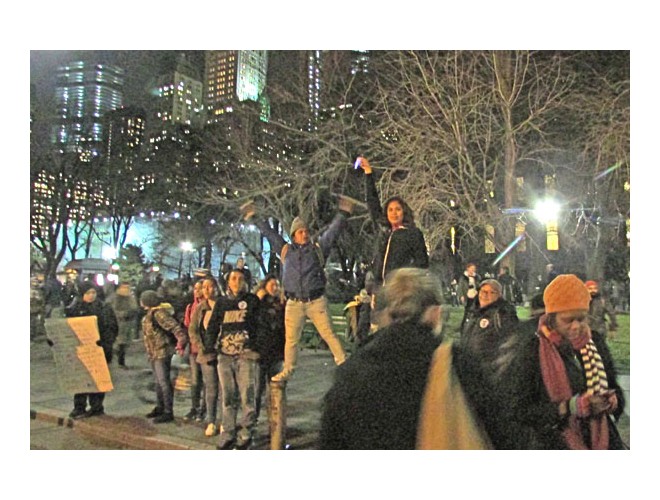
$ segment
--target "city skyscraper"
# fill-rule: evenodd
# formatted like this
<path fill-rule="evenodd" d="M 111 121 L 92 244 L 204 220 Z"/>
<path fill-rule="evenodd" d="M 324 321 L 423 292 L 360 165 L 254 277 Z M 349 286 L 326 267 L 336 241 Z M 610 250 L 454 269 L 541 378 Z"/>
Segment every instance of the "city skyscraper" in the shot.
<path fill-rule="evenodd" d="M 207 116 L 207 123 L 215 123 L 220 115 L 233 111 L 233 103 L 249 100 L 258 102 L 266 86 L 268 63 L 267 51 L 206 51 L 205 64 L 205 92 Z"/>
<path fill-rule="evenodd" d="M 197 127 L 203 125 L 203 83 L 198 70 L 183 53 L 179 58 L 174 71 L 160 76 L 157 81 L 155 111 L 153 128 L 172 123 L 177 123 Z"/>
<path fill-rule="evenodd" d="M 132 107 L 125 107 L 108 112 L 103 118 L 104 142 L 103 159 L 104 163 L 121 171 L 127 171 L 131 170 L 140 154 L 140 150 L 145 139 L 145 129 L 146 117 L 143 109 Z"/>
<path fill-rule="evenodd" d="M 76 61 L 58 68 L 56 92 L 57 124 L 53 126 L 52 140 L 63 152 L 77 153 L 83 161 L 90 161 L 101 154 L 103 142 L 103 130 L 102 117 L 106 112 L 120 108 L 123 103 L 124 70 L 116 66 L 80 61 Z"/>

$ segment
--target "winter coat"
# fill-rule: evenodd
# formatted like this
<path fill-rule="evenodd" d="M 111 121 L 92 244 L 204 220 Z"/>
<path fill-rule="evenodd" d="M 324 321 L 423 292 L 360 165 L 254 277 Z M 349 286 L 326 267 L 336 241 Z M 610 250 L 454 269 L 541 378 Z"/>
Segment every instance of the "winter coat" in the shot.
<path fill-rule="evenodd" d="M 590 304 L 588 321 L 592 331 L 596 331 L 606 336 L 608 331 L 614 331 L 618 328 L 615 311 L 610 301 L 599 293 L 592 296 Z M 606 315 L 609 320 L 609 325 L 606 319 Z"/>
<path fill-rule="evenodd" d="M 193 298 L 193 302 L 189 303 L 186 307 L 183 321 L 183 325 L 188 333 L 190 344 L 190 354 L 195 355 L 198 353 L 197 348 L 190 340 L 190 331 L 189 331 L 194 311 L 196 310 L 198 305 L 203 301 L 203 299 L 197 298 Z"/>
<path fill-rule="evenodd" d="M 150 361 L 171 357 L 174 353 L 175 349 L 182 350 L 185 346 L 187 342 L 187 337 L 184 330 L 178 321 L 171 315 L 171 309 L 161 306 L 157 306 L 148 310 L 142 321 L 143 338 L 146 352 Z"/>
<path fill-rule="evenodd" d="M 196 353 L 196 360 L 200 363 L 209 363 L 217 360 L 217 353 L 216 346 L 217 334 L 209 334 L 208 329 L 204 327 L 203 322 L 206 313 L 212 309 L 208 301 L 204 299 L 193 310 L 188 330 L 188 334 L 191 346 L 189 351 Z"/>
<path fill-rule="evenodd" d="M 367 204 L 372 215 L 381 230 L 376 242 L 376 247 L 372 264 L 374 276 L 378 283 L 383 283 L 387 274 L 394 270 L 405 267 L 428 268 L 429 264 L 427 249 L 422 232 L 413 225 L 406 225 L 393 230 L 385 217 L 384 219 L 374 179 L 372 174 L 365 174 Z"/>
<path fill-rule="evenodd" d="M 477 273 L 473 278 L 473 282 L 471 287 L 470 279 L 467 274 L 467 272 L 465 272 L 459 276 L 457 286 L 457 295 L 461 304 L 467 308 L 471 307 L 477 299 L 479 283 L 481 282 L 481 278 Z M 470 289 L 474 290 L 473 297 L 468 297 L 468 292 Z"/>
<path fill-rule="evenodd" d="M 434 335 L 429 327 L 412 321 L 392 324 L 374 334 L 372 340 L 336 369 L 334 384 L 324 397 L 320 437 L 320 448 L 345 450 L 356 449 L 415 449 L 418 418 L 428 370 L 434 351 L 440 342 L 440 338 Z"/>
<path fill-rule="evenodd" d="M 136 320 L 139 311 L 137 301 L 133 295 L 125 296 L 114 294 L 108 302 L 114 311 L 118 325 L 118 329 L 117 344 L 127 344 L 132 341 L 136 327 Z"/>
<path fill-rule="evenodd" d="M 286 255 L 282 267 L 282 284 L 286 297 L 305 298 L 320 296 L 324 293 L 326 284 L 326 277 L 324 268 L 326 260 L 341 231 L 346 225 L 347 214 L 340 210 L 335 216 L 329 226 L 318 239 L 303 245 L 292 243 L 288 244 Z M 268 240 L 273 251 L 281 256 L 282 249 L 286 243 L 283 237 L 262 220 L 254 218 L 254 223 Z M 321 261 L 318 249 L 319 247 L 323 256 L 323 262 Z"/>
<path fill-rule="evenodd" d="M 262 364 L 269 365 L 273 363 L 284 359 L 285 334 L 284 319 L 284 309 L 285 305 L 276 297 L 266 294 L 261 300 L 261 304 L 259 314 L 259 329 L 256 344 L 256 349 L 260 355 Z"/>
<path fill-rule="evenodd" d="M 103 349 L 107 363 L 112 361 L 112 348 L 117 336 L 118 330 L 118 326 L 117 319 L 114 312 L 110 306 L 104 303 L 98 298 L 91 303 L 83 301 L 79 296 L 69 307 L 65 308 L 65 317 L 73 317 L 96 316 L 99 334 L 100 336 L 99 344 Z"/>
<path fill-rule="evenodd" d="M 500 355 L 500 347 L 516 330 L 518 326 L 518 319 L 515 307 L 501 297 L 484 308 L 474 307 L 468 310 L 459 343 L 466 350 L 479 360 L 486 374 L 495 370 L 494 362 Z"/>
<path fill-rule="evenodd" d="M 561 434 L 565 424 L 559 416 L 557 405 L 551 401 L 542 379 L 539 348 L 539 336 L 542 332 L 535 335 L 519 335 L 511 346 L 510 361 L 498 376 L 498 385 L 503 408 L 509 408 L 509 414 L 505 417 L 515 431 L 511 433 L 511 448 L 526 449 L 566 449 L 567 445 Z M 624 410 L 625 400 L 623 392 L 617 381 L 617 373 L 609 350 L 603 336 L 596 331 L 592 331 L 592 339 L 602 359 L 606 374 L 609 388 L 615 390 L 618 400 L 618 407 L 612 416 L 617 420 Z M 579 356 L 568 343 L 563 343 L 557 349 L 564 364 L 571 388 L 574 395 L 583 394 L 587 389 L 584 371 Z M 623 449 L 624 445 L 614 423 L 608 418 L 610 436 L 609 449 Z M 583 430 L 585 442 L 590 442 L 588 437 L 589 429 L 585 419 Z"/>

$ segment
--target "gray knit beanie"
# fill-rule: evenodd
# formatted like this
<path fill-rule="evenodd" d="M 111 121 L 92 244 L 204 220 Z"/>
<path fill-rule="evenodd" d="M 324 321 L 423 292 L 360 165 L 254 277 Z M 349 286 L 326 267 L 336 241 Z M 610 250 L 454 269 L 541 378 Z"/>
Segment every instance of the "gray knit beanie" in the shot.
<path fill-rule="evenodd" d="M 497 291 L 500 296 L 502 296 L 503 292 L 501 283 L 497 280 L 493 279 L 484 279 L 479 285 L 479 289 L 485 285 L 490 285 L 493 289 Z"/>
<path fill-rule="evenodd" d="M 292 223 L 290 233 L 289 233 L 291 237 L 293 237 L 296 231 L 300 229 L 306 228 L 308 229 L 309 228 L 307 224 L 299 217 L 295 217 Z"/>

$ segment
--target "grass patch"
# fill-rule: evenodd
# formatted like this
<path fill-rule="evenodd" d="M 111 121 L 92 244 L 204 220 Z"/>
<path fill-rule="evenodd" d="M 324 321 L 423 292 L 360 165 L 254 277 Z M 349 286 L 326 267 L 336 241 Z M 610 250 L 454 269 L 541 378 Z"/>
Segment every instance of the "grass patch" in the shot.
<path fill-rule="evenodd" d="M 609 338 L 607 342 L 617 369 L 619 373 L 628 374 L 630 370 L 630 316 L 626 314 L 617 314 L 618 329 L 615 338 Z M 444 334 L 446 339 L 458 339 L 460 325 L 463 315 L 463 307 L 443 306 L 444 314 Z M 312 324 L 308 322 L 303 333 L 302 343 L 304 347 L 309 348 L 323 347 L 323 343 Z M 350 352 L 354 349 L 354 345 L 346 340 L 344 326 L 334 325 L 334 330 L 341 340 L 346 350 Z M 343 316 L 343 311 L 345 304 L 333 303 L 329 305 L 331 316 Z M 523 321 L 529 318 L 529 309 L 524 307 L 517 307 L 519 320 Z"/>

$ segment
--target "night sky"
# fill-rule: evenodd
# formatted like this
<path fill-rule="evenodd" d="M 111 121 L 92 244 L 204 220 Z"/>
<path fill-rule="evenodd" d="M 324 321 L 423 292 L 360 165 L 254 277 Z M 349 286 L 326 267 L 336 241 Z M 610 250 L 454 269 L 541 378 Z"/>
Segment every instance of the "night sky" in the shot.
<path fill-rule="evenodd" d="M 118 65 L 125 70 L 124 98 L 124 105 L 133 105 L 144 106 L 150 85 L 155 77 L 166 72 L 174 67 L 177 55 L 185 51 L 168 51 L 142 50 L 128 51 L 30 51 L 30 82 L 36 85 L 37 100 L 40 104 L 48 106 L 53 101 L 56 82 L 56 75 L 58 67 L 78 60 Z M 186 51 L 187 55 L 195 61 L 200 69 L 203 70 L 203 51 Z"/>

